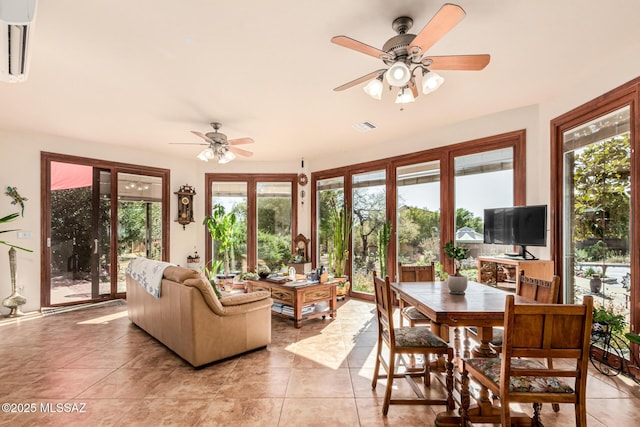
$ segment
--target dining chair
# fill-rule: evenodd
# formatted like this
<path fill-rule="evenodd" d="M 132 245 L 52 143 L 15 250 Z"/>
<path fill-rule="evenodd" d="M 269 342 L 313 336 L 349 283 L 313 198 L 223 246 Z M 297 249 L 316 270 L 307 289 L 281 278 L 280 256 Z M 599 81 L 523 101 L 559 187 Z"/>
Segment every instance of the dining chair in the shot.
<path fill-rule="evenodd" d="M 524 271 L 520 271 L 520 279 L 516 288 L 516 294 L 534 300 L 539 303 L 548 304 L 553 304 L 557 302 L 560 285 L 560 278 L 555 274 L 551 280 L 538 279 L 526 276 Z M 502 352 L 502 347 L 504 336 L 504 329 L 501 327 L 494 327 L 492 331 L 492 339 L 490 343 L 491 348 L 499 354 Z M 468 326 L 465 330 L 465 347 L 468 347 L 469 337 L 474 337 L 475 341 L 478 341 L 477 328 Z M 558 403 L 552 403 L 552 408 L 554 412 L 558 412 L 560 408 Z M 547 358 L 547 366 L 553 369 L 553 362 L 551 358 Z M 469 357 L 468 351 L 465 351 L 465 357 Z"/>
<path fill-rule="evenodd" d="M 404 265 L 400 262 L 398 262 L 398 274 L 399 282 L 430 282 L 435 280 L 434 268 L 433 263 L 426 265 Z M 411 327 L 418 325 L 430 325 L 430 319 L 422 313 L 415 307 L 409 305 L 400 298 L 399 302 L 400 310 L 400 327 L 404 326 L 402 321 L 406 319 Z"/>
<path fill-rule="evenodd" d="M 556 275 L 550 280 L 539 279 L 525 276 L 524 271 L 521 271 L 520 278 L 516 288 L 516 294 L 534 300 L 539 303 L 548 304 L 556 303 L 560 286 L 560 278 Z M 499 327 L 494 327 L 492 337 L 491 346 L 497 353 L 501 352 L 503 337 L 503 328 Z M 465 330 L 465 343 L 467 343 L 469 338 L 474 338 L 475 341 L 479 341 L 477 328 L 468 326 Z M 468 343 L 465 346 L 465 357 L 469 357 L 468 350 Z"/>
<path fill-rule="evenodd" d="M 450 411 L 454 409 L 453 390 L 453 362 L 454 352 L 451 346 L 427 328 L 419 327 L 406 327 L 395 328 L 393 319 L 394 305 L 394 295 L 391 288 L 388 276 L 383 279 L 377 277 L 374 270 L 373 275 L 378 329 L 377 352 L 372 383 L 372 388 L 376 389 L 378 378 L 387 378 L 383 408 L 383 415 L 387 415 L 390 404 L 401 404 L 446 405 Z M 446 398 L 435 399 L 426 397 L 414 379 L 422 377 L 425 387 L 430 387 L 431 383 L 430 360 L 429 355 L 448 356 L 445 365 L 445 378 Z M 418 398 L 391 399 L 394 378 L 405 378 Z M 400 373 L 401 355 L 423 355 L 421 369 L 413 369 L 405 365 L 405 371 Z M 389 349 L 388 362 L 383 356 L 383 345 Z M 385 374 L 379 375 L 380 365 L 385 369 Z"/>
<path fill-rule="evenodd" d="M 575 408 L 575 422 L 577 427 L 586 426 L 586 388 L 593 303 L 593 296 L 584 296 L 582 304 L 515 304 L 513 295 L 508 295 L 505 304 L 504 339 L 500 358 L 471 358 L 463 361 L 462 374 L 461 406 L 462 425 L 467 425 L 471 418 L 469 410 L 470 399 L 469 386 L 470 378 L 477 382 L 482 389 L 480 395 L 487 397 L 489 390 L 500 398 L 500 421 L 503 426 L 511 426 L 511 414 L 509 408 L 511 402 L 533 403 L 532 425 L 540 425 L 539 415 L 541 403 L 546 402 L 573 403 Z M 565 368 L 555 369 L 544 364 L 540 359 L 561 358 Z M 483 420 L 494 424 L 497 420 Z"/>

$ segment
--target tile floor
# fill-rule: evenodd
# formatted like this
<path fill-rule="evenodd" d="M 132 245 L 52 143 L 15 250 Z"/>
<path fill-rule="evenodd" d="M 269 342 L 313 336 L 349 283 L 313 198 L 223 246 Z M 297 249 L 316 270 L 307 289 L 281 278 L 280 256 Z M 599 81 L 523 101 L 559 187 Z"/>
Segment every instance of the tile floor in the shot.
<path fill-rule="evenodd" d="M 340 306 L 337 318 L 333 320 L 312 320 L 298 330 L 285 320 L 273 318 L 273 342 L 267 349 L 256 351 L 197 370 L 193 369 L 170 351 L 128 321 L 125 305 L 96 308 L 0 323 L 0 403 L 12 403 L 21 413 L 0 412 L 0 425 L 23 426 L 45 425 L 84 426 L 93 425 L 116 426 L 187 425 L 222 426 L 430 426 L 443 407 L 405 406 L 393 405 L 385 419 L 381 414 L 381 400 L 385 382 L 381 380 L 376 392 L 369 385 L 372 377 L 376 337 L 375 315 L 372 303 L 350 300 Z M 588 380 L 587 406 L 589 426 L 611 426 L 622 427 L 640 425 L 640 386 L 620 378 L 607 378 L 593 371 Z M 558 414 L 545 405 L 542 419 L 546 427 L 574 425 L 571 405 L 563 405 Z M 407 385 L 397 379 L 396 395 L 412 394 Z"/>

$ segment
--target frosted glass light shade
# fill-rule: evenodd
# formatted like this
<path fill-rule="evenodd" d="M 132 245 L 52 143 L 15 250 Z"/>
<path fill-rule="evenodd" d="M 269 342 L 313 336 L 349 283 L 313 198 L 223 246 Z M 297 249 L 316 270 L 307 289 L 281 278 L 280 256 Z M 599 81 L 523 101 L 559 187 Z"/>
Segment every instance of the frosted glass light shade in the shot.
<path fill-rule="evenodd" d="M 374 99 L 381 100 L 382 96 L 383 89 L 383 85 L 381 77 L 376 77 L 378 78 L 373 79 L 367 83 L 363 89 L 365 93 L 366 93 Z"/>
<path fill-rule="evenodd" d="M 201 160 L 206 162 L 210 159 L 214 157 L 214 153 L 212 149 L 211 148 L 207 148 L 205 149 L 197 155 L 197 158 Z"/>
<path fill-rule="evenodd" d="M 395 103 L 399 104 L 403 104 L 410 103 L 415 101 L 415 97 L 413 95 L 412 91 L 407 88 L 402 88 L 398 93 L 396 97 Z"/>
<path fill-rule="evenodd" d="M 220 164 L 224 164 L 229 162 L 235 159 L 237 157 L 236 156 L 233 152 L 229 151 L 225 151 L 225 153 L 218 159 L 218 163 Z"/>
<path fill-rule="evenodd" d="M 389 68 L 385 74 L 385 77 L 388 83 L 392 86 L 403 87 L 407 84 L 411 77 L 411 71 L 405 63 L 401 61 L 397 61 Z"/>
<path fill-rule="evenodd" d="M 436 90 L 441 86 L 444 81 L 444 78 L 438 74 L 432 71 L 427 70 L 423 73 L 422 82 L 422 88 L 423 94 L 428 94 Z"/>

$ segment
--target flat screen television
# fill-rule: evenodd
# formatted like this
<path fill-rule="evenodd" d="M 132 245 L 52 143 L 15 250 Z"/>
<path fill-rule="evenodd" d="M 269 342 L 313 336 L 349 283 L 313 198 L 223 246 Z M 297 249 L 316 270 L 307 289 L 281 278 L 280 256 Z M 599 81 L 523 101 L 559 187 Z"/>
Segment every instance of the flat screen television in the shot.
<path fill-rule="evenodd" d="M 546 246 L 546 237 L 547 205 L 537 205 L 535 206 L 524 206 L 484 209 L 484 243 L 519 246 L 521 252 L 505 254 L 512 256 L 520 256 L 526 259 L 536 259 L 526 250 L 526 246 Z"/>

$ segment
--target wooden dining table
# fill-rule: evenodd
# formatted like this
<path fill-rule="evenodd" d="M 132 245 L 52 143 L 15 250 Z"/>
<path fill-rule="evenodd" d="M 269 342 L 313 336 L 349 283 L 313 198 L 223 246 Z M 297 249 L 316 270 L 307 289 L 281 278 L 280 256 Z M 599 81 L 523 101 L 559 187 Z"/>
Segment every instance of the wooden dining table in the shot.
<path fill-rule="evenodd" d="M 472 352 L 472 357 L 497 357 L 496 353 L 489 345 L 493 337 L 493 326 L 503 326 L 506 296 L 512 293 L 475 282 L 469 281 L 464 295 L 458 295 L 450 294 L 446 282 L 407 282 L 391 283 L 391 287 L 402 300 L 415 307 L 431 320 L 431 330 L 446 341 L 451 342 L 449 329 L 454 328 L 454 346 L 458 361 L 460 357 L 460 327 L 474 326 L 478 328 L 478 337 L 481 342 Z M 498 408 L 492 405 L 487 395 L 481 395 L 482 403 L 468 412 L 473 422 L 494 422 L 495 418 L 499 413 Z M 438 426 L 459 425 L 460 421 L 459 416 L 449 413 L 440 413 L 436 420 Z M 535 303 L 535 301 L 527 298 L 515 295 L 515 303 Z M 525 416 L 520 416 L 514 419 L 515 422 L 528 422 L 529 418 Z"/>

